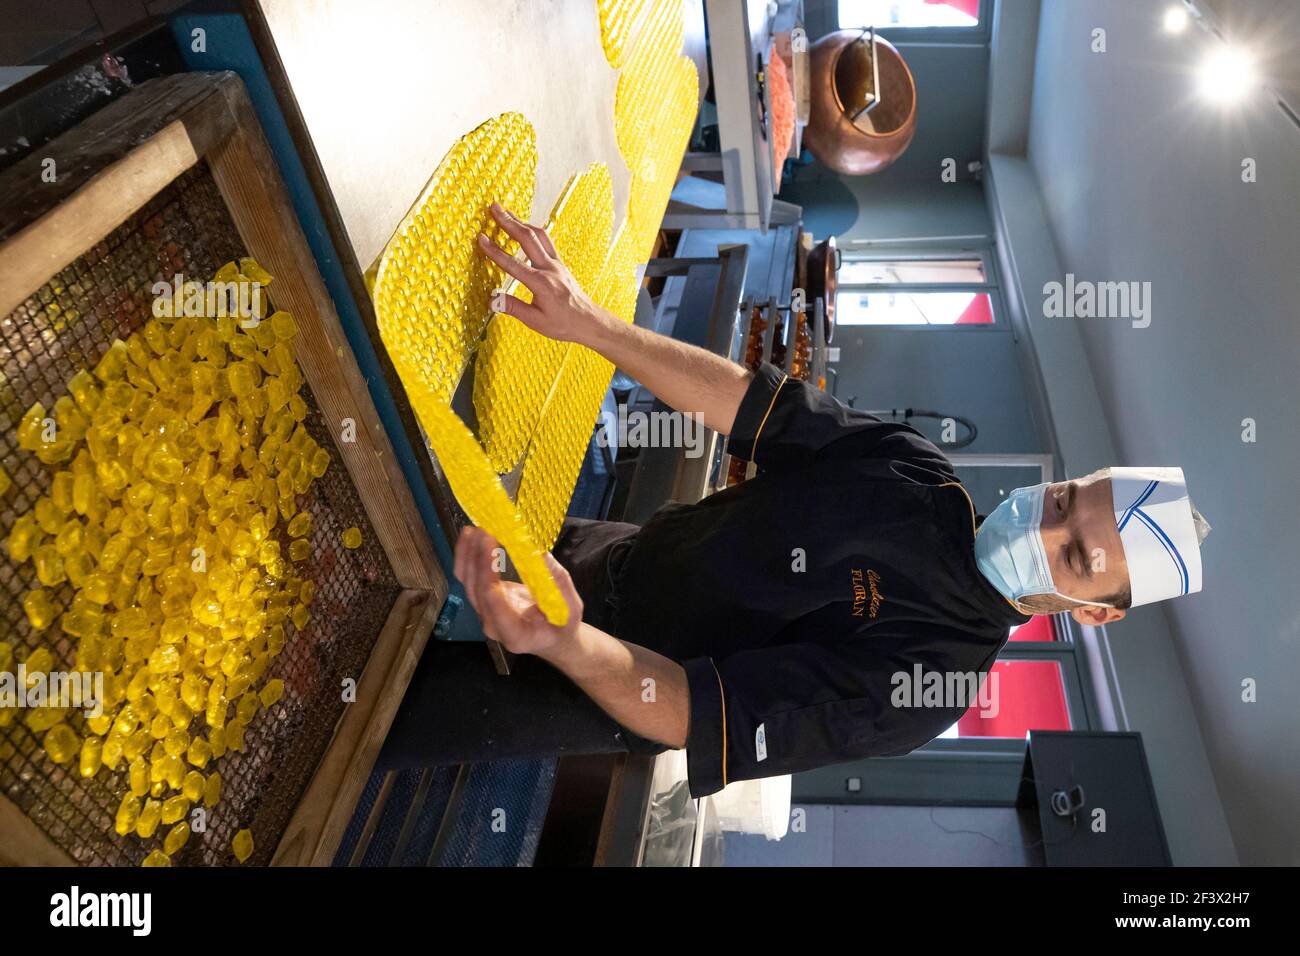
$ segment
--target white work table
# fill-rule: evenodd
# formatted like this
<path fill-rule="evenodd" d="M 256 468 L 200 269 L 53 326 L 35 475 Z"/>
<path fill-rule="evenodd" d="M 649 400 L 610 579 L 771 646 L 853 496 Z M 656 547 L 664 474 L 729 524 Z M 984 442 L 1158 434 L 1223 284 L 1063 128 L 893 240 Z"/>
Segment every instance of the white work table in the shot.
<path fill-rule="evenodd" d="M 544 221 L 571 175 L 598 161 L 607 165 L 613 178 L 617 226 L 626 207 L 629 173 L 615 142 L 613 116 L 617 75 L 603 55 L 594 0 L 366 0 L 320 0 L 308 5 L 277 0 L 259 0 L 264 17 L 360 268 L 365 271 L 377 258 L 405 214 L 421 194 L 441 158 L 458 139 L 488 119 L 507 111 L 521 112 L 536 130 L 538 162 L 532 220 Z M 702 0 L 684 0 L 687 52 L 703 64 Z"/>

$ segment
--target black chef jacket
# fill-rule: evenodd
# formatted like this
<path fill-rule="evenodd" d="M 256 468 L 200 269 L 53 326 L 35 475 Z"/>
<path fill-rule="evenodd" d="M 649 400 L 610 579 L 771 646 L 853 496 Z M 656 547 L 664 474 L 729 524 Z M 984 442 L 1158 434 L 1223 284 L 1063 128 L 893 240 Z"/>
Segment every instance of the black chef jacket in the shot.
<path fill-rule="evenodd" d="M 743 397 L 729 441 L 729 451 L 758 465 L 756 477 L 694 504 L 669 504 L 639 531 L 618 572 L 614 634 L 683 662 L 689 685 L 688 773 L 692 796 L 709 794 L 736 780 L 780 775 L 861 757 L 904 754 L 939 735 L 959 718 L 966 706 L 896 706 L 891 701 L 898 673 L 983 674 L 990 668 L 1011 627 L 1028 620 L 991 586 L 976 567 L 973 545 L 977 516 L 945 455 L 915 430 L 848 407 L 765 363 Z"/>

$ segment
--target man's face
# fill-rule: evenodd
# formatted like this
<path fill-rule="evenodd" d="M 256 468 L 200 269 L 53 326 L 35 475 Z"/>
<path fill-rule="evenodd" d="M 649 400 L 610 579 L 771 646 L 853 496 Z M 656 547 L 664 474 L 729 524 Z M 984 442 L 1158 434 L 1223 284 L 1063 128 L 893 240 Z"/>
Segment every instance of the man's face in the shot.
<path fill-rule="evenodd" d="M 1053 483 L 1047 488 L 1044 501 L 1041 535 L 1058 594 L 1083 601 L 1108 602 L 1124 589 L 1128 582 L 1128 572 L 1122 544 L 1114 517 L 1110 479 L 1104 470 L 1079 479 Z M 1081 608 L 1074 616 L 1085 623 L 1102 623 L 1124 616 L 1102 608 Z"/>

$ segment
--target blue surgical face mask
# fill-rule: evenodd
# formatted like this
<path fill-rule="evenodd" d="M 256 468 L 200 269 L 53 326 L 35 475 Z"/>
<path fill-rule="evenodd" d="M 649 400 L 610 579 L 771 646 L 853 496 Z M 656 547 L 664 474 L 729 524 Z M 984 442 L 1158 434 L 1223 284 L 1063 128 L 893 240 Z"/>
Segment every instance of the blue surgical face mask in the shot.
<path fill-rule="evenodd" d="M 1057 592 L 1040 531 L 1047 483 L 1031 487 L 1016 489 L 982 523 L 976 533 L 975 550 L 978 567 L 991 584 L 1012 603 L 1018 605 L 1024 598 L 1042 594 L 1054 594 L 1076 603 L 1105 607 L 1110 606 L 1076 599 Z"/>

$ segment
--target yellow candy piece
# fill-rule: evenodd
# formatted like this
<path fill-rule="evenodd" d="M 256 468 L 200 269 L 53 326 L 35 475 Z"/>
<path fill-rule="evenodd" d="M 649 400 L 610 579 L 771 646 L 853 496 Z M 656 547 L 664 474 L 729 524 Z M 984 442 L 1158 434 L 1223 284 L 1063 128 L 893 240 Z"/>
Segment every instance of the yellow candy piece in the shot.
<path fill-rule="evenodd" d="M 179 822 L 169 831 L 164 839 L 163 852 L 169 857 L 178 852 L 187 842 L 191 833 L 191 828 L 187 822 Z"/>
<path fill-rule="evenodd" d="M 226 741 L 228 749 L 234 752 L 241 752 L 244 750 L 246 727 L 246 723 L 241 719 L 236 719 L 231 721 L 226 728 Z"/>
<path fill-rule="evenodd" d="M 26 594 L 23 600 L 23 607 L 28 620 L 34 630 L 43 631 L 52 624 L 55 616 L 54 608 L 47 592 L 41 589 L 34 589 Z"/>
<path fill-rule="evenodd" d="M 145 857 L 140 866 L 151 868 L 171 867 L 172 865 L 170 858 L 166 853 L 155 848 Z"/>
<path fill-rule="evenodd" d="M 239 260 L 238 272 L 249 279 L 263 286 L 270 285 L 274 278 L 252 258 L 245 257 Z"/>
<path fill-rule="evenodd" d="M 183 795 L 175 795 L 162 803 L 161 820 L 163 824 L 172 824 L 183 818 L 188 812 L 190 805 L 190 800 Z"/>
<path fill-rule="evenodd" d="M 65 723 L 58 723 L 46 733 L 43 744 L 46 753 L 56 764 L 63 764 L 69 762 L 79 751 L 80 743 L 74 731 Z"/>
<path fill-rule="evenodd" d="M 309 464 L 309 472 L 316 478 L 323 477 L 327 470 L 331 460 L 329 453 L 326 449 L 320 448 L 315 451 Z"/>
<path fill-rule="evenodd" d="M 222 786 L 222 779 L 220 773 L 215 771 L 209 775 L 205 783 L 203 795 L 203 802 L 205 807 L 210 809 L 216 806 L 220 799 Z"/>
<path fill-rule="evenodd" d="M 260 705 L 260 698 L 250 692 L 241 696 L 237 704 L 237 719 L 246 724 L 256 713 Z"/>
<path fill-rule="evenodd" d="M 162 803 L 154 798 L 146 800 L 137 820 L 135 828 L 136 835 L 144 839 L 152 838 L 160 823 L 162 814 Z"/>
<path fill-rule="evenodd" d="M 102 744 L 102 763 L 111 771 L 115 771 L 124 756 L 124 741 L 119 737 L 111 737 Z"/>
<path fill-rule="evenodd" d="M 79 763 L 79 772 L 82 777 L 88 779 L 94 777 L 104 762 L 103 757 L 104 743 L 99 737 L 89 736 L 82 742 Z"/>
<path fill-rule="evenodd" d="M 43 733 L 63 721 L 67 715 L 64 708 L 49 706 L 39 706 L 35 707 L 29 707 L 23 720 L 24 725 L 37 734 Z"/>
<path fill-rule="evenodd" d="M 141 799 L 130 792 L 123 796 L 115 818 L 115 830 L 120 836 L 124 836 L 131 832 L 135 829 L 141 813 Z"/>
<path fill-rule="evenodd" d="M 283 680 L 277 678 L 267 682 L 261 690 L 259 695 L 262 706 L 266 708 L 270 708 L 281 699 L 284 688 L 284 684 Z"/>
<path fill-rule="evenodd" d="M 192 740 L 186 755 L 188 763 L 201 769 L 205 767 L 213 755 L 211 744 L 201 737 L 196 737 Z"/>
<path fill-rule="evenodd" d="M 129 782 L 131 794 L 143 797 L 148 791 L 150 785 L 148 764 L 144 760 L 142 756 L 138 754 L 131 759 L 129 766 Z"/>
<path fill-rule="evenodd" d="M 346 549 L 354 550 L 360 547 L 363 539 L 362 533 L 358 527 L 354 526 L 348 528 L 342 533 L 341 538 L 342 543 Z"/>
<path fill-rule="evenodd" d="M 32 451 L 38 450 L 43 443 L 43 439 L 46 434 L 46 410 L 42 403 L 36 402 L 27 411 L 20 420 L 16 430 L 16 436 L 19 447 L 25 450 Z"/>
<path fill-rule="evenodd" d="M 93 414 L 101 399 L 101 394 L 99 389 L 90 373 L 82 369 L 75 373 L 68 383 L 68 392 L 83 412 L 87 414 Z"/>
<path fill-rule="evenodd" d="M 15 562 L 20 564 L 28 560 L 33 553 L 41 537 L 41 532 L 34 515 L 22 515 L 15 520 L 6 539 L 6 545 L 10 558 Z"/>
<path fill-rule="evenodd" d="M 202 774 L 197 771 L 189 771 L 185 776 L 182 786 L 182 792 L 185 798 L 194 804 L 201 801 L 203 795 L 204 781 Z"/>
<path fill-rule="evenodd" d="M 251 857 L 254 850 L 254 841 L 250 830 L 246 829 L 238 831 L 232 841 L 232 849 L 237 860 L 242 863 Z"/>
<path fill-rule="evenodd" d="M 275 338 L 280 341 L 290 341 L 297 335 L 298 327 L 296 322 L 290 312 L 278 311 L 271 315 L 268 321 Z"/>
<path fill-rule="evenodd" d="M 27 674 L 27 683 L 30 688 L 40 679 L 40 675 L 48 673 L 54 667 L 54 658 L 52 652 L 47 647 L 39 647 L 26 657 L 24 662 Z"/>

